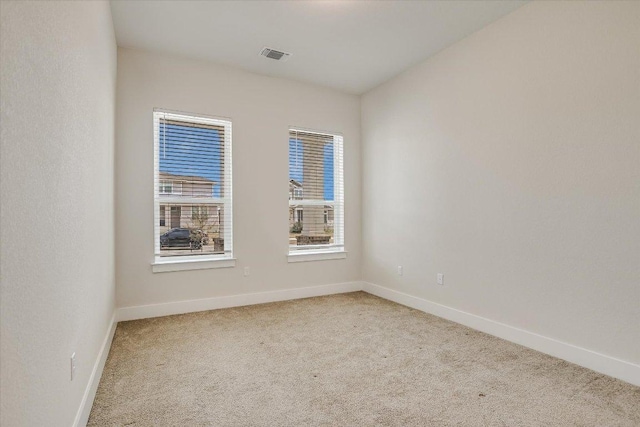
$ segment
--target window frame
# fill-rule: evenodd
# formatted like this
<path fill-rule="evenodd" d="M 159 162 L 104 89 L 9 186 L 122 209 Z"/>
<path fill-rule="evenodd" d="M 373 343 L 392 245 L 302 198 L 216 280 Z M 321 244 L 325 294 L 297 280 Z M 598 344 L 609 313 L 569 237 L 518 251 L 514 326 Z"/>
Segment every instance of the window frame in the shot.
<path fill-rule="evenodd" d="M 182 182 L 173 180 L 161 179 L 163 180 L 159 180 L 159 195 L 182 195 Z M 171 188 L 170 192 L 164 191 L 160 191 L 160 189 L 165 190 L 169 185 Z"/>
<path fill-rule="evenodd" d="M 160 108 L 153 109 L 154 157 L 153 179 L 154 187 L 154 197 L 153 201 L 154 211 L 154 246 L 152 268 L 153 273 L 160 272 L 230 267 L 235 267 L 235 261 L 233 247 L 233 185 L 232 162 L 232 119 L 199 114 L 174 111 Z M 222 197 L 197 198 L 176 197 L 175 199 L 167 196 L 178 196 L 182 194 L 182 187 L 179 194 L 175 192 L 175 182 L 173 182 L 172 193 L 160 192 L 160 181 L 168 181 L 159 179 L 159 163 L 160 141 L 159 123 L 161 118 L 168 120 L 184 121 L 188 123 L 193 123 L 218 126 L 224 127 L 224 146 L 225 166 L 223 170 L 222 179 L 225 190 Z M 160 256 L 160 235 L 159 230 L 160 203 L 167 205 L 222 205 L 225 222 L 223 233 L 225 254 L 212 254 L 173 256 Z"/>
<path fill-rule="evenodd" d="M 164 206 L 159 206 L 159 227 L 166 227 L 166 207 Z"/>
<path fill-rule="evenodd" d="M 342 259 L 346 258 L 347 252 L 345 245 L 344 190 L 344 138 L 342 133 L 322 131 L 294 126 L 288 126 L 287 141 L 291 141 L 291 132 L 301 132 L 333 137 L 333 170 L 334 196 L 333 201 L 309 199 L 289 199 L 289 209 L 298 205 L 314 205 L 325 206 L 329 205 L 333 207 L 334 244 L 330 245 L 305 245 L 304 249 L 293 249 L 289 244 L 288 251 L 288 262 L 299 262 L 323 260 Z M 302 190 L 304 195 L 304 184 Z"/>
<path fill-rule="evenodd" d="M 191 212 L 190 216 L 192 221 L 195 220 L 196 212 L 197 211 L 199 216 L 200 213 L 201 205 L 192 205 L 191 208 Z"/>

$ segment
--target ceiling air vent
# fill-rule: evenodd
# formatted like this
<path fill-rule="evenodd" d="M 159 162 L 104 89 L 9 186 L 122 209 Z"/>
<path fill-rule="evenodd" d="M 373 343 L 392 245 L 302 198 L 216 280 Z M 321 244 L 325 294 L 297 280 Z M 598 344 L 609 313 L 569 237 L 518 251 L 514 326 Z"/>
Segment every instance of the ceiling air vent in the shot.
<path fill-rule="evenodd" d="M 288 53 L 269 48 L 265 47 L 260 53 L 260 55 L 265 56 L 265 57 L 279 61 L 286 61 L 291 55 L 292 54 Z"/>

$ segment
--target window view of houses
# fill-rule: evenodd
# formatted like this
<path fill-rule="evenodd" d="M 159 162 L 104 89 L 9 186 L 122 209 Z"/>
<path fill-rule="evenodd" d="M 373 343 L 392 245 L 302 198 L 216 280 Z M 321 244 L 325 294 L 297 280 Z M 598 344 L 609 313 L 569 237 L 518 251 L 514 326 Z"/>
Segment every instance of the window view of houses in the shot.
<path fill-rule="evenodd" d="M 224 172 L 224 127 L 164 120 L 159 123 L 158 132 L 158 190 L 157 201 L 159 211 L 157 229 L 161 256 L 169 256 L 224 253 Z"/>
<path fill-rule="evenodd" d="M 157 184 L 156 201 L 156 253 L 160 256 L 225 254 L 225 235 L 230 243 L 231 216 L 224 218 L 230 203 L 230 183 L 225 181 L 225 175 L 229 181 L 231 176 L 225 174 L 225 127 L 196 121 L 169 119 L 163 116 L 156 125 Z M 331 247 L 341 243 L 341 233 L 336 236 L 337 212 L 342 212 L 334 197 L 336 191 L 341 191 L 341 180 L 335 172 L 341 167 L 334 164 L 341 156 L 341 146 L 337 152 L 333 135 L 296 131 L 291 130 L 289 141 L 289 246 L 291 251 Z"/>
<path fill-rule="evenodd" d="M 333 136 L 295 131 L 290 131 L 289 148 L 289 243 L 292 250 L 298 249 L 302 246 L 312 247 L 330 245 L 334 243 L 334 143 Z"/>

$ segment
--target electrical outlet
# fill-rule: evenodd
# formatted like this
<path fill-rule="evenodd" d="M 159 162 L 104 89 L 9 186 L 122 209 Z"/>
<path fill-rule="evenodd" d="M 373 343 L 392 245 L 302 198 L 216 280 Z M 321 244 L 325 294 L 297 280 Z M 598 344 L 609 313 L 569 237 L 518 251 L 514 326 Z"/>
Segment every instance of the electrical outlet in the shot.
<path fill-rule="evenodd" d="M 438 273 L 437 276 L 437 284 L 440 285 L 444 285 L 444 274 L 442 273 Z"/>
<path fill-rule="evenodd" d="M 71 356 L 70 361 L 70 365 L 71 375 L 70 377 L 71 381 L 73 381 L 75 377 L 76 369 L 76 353 L 74 352 Z"/>
<path fill-rule="evenodd" d="M 243 274 L 245 277 L 250 275 L 250 268 L 248 267 L 244 267 L 243 272 Z"/>
<path fill-rule="evenodd" d="M 404 275 L 403 274 L 403 268 L 402 266 L 398 266 L 397 269 L 397 274 L 400 276 Z"/>

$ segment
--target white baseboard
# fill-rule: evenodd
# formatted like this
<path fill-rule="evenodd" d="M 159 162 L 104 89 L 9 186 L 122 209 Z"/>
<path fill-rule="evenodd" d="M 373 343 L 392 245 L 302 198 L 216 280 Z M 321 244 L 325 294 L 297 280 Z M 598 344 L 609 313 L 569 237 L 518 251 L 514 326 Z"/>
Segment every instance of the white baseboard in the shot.
<path fill-rule="evenodd" d="M 632 363 L 511 326 L 378 285 L 366 282 L 356 281 L 343 283 L 236 295 L 121 308 L 117 310 L 116 321 L 124 321 L 225 308 L 343 293 L 363 290 L 374 295 L 469 327 L 550 355 L 616 378 L 640 386 L 640 366 Z M 115 322 L 105 342 L 100 359 L 96 364 L 90 385 L 92 389 L 88 388 L 83 405 L 87 399 L 92 402 L 115 328 Z M 91 407 L 85 408 L 86 416 L 85 423 L 88 418 Z"/>
<path fill-rule="evenodd" d="M 117 312 L 117 321 L 125 321 L 202 311 L 258 304 L 342 293 L 358 291 L 362 290 L 363 282 L 356 281 L 335 284 L 262 292 L 184 301 L 119 308 Z"/>
<path fill-rule="evenodd" d="M 110 326 L 105 337 L 99 354 L 93 368 L 80 406 L 73 425 L 75 427 L 83 427 L 87 424 L 96 394 L 97 390 L 102 374 L 109 352 L 116 328 L 117 324 L 116 319 L 116 315 L 114 312 Z"/>
<path fill-rule="evenodd" d="M 608 356 L 511 326 L 449 307 L 391 289 L 364 281 L 363 290 L 371 294 L 469 327 L 506 340 L 576 364 L 606 375 L 617 378 L 635 385 L 640 386 L 640 366 L 635 364 Z"/>

